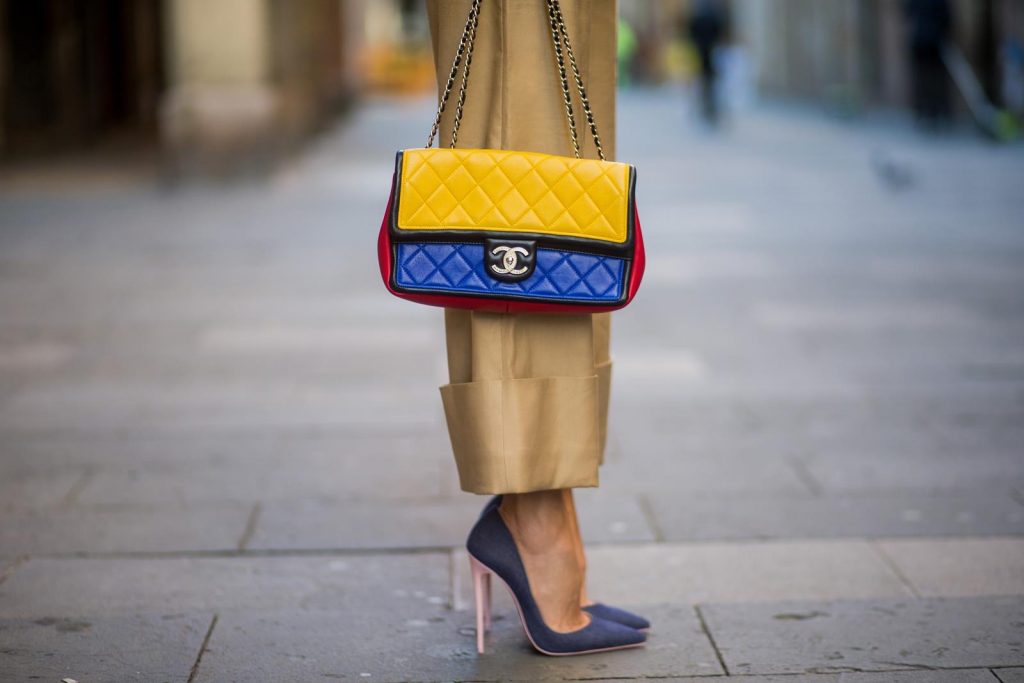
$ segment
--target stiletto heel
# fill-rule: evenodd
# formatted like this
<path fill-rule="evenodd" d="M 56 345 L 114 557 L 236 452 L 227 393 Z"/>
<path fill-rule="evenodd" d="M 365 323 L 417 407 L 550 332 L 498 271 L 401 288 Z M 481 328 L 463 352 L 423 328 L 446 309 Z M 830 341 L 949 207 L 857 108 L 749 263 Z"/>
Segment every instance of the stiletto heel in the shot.
<path fill-rule="evenodd" d="M 473 579 L 476 611 L 476 629 L 478 653 L 483 654 L 485 633 L 489 628 L 489 621 L 490 601 L 486 584 L 489 584 L 490 573 L 488 569 L 471 556 L 470 562 Z"/>
<path fill-rule="evenodd" d="M 496 575 L 509 589 L 529 641 L 540 652 L 551 655 L 573 655 L 639 646 L 647 639 L 644 633 L 619 623 L 591 614 L 589 623 L 581 629 L 569 632 L 555 631 L 546 625 L 534 598 L 515 541 L 495 507 L 483 514 L 471 530 L 467 543 L 473 580 L 476 605 L 477 647 L 479 653 L 484 653 L 484 635 L 490 621 L 490 592 L 488 586 L 491 574 Z"/>
<path fill-rule="evenodd" d="M 490 631 L 492 623 L 492 589 L 491 572 L 486 572 L 483 577 L 484 581 L 484 591 L 485 597 L 484 608 L 484 625 L 485 631 Z"/>
<path fill-rule="evenodd" d="M 650 628 L 650 622 L 642 616 L 623 609 L 597 602 L 581 607 L 584 611 L 607 620 L 617 622 L 635 629 L 644 631 Z M 483 508 L 481 517 L 500 505 L 502 496 L 499 494 L 492 497 Z M 490 587 L 490 582 L 488 577 L 488 590 Z"/>

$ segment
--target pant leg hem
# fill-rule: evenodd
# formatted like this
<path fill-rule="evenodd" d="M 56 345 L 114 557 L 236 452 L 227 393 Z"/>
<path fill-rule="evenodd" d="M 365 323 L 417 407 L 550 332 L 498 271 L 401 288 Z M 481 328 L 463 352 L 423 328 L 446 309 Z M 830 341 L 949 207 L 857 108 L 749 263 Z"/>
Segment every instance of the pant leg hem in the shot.
<path fill-rule="evenodd" d="M 465 491 L 477 493 L 514 493 L 598 485 L 598 468 L 601 461 L 601 408 L 599 379 L 597 374 L 583 377 L 549 377 L 487 380 L 443 385 L 440 390 L 461 487 Z"/>

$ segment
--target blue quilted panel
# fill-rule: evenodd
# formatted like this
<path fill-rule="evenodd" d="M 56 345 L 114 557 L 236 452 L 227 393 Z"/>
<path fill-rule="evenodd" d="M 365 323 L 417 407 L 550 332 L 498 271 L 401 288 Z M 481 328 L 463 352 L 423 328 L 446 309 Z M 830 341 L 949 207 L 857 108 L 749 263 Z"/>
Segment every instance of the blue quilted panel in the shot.
<path fill-rule="evenodd" d="M 435 290 L 456 293 L 463 292 L 487 294 L 517 294 L 544 299 L 601 302 L 616 302 L 622 296 L 624 260 L 619 258 L 547 249 L 537 249 L 535 271 L 529 278 L 515 283 L 501 282 L 487 275 L 484 259 L 484 247 L 479 244 L 425 243 L 399 243 L 397 256 L 396 281 L 400 287 Z"/>

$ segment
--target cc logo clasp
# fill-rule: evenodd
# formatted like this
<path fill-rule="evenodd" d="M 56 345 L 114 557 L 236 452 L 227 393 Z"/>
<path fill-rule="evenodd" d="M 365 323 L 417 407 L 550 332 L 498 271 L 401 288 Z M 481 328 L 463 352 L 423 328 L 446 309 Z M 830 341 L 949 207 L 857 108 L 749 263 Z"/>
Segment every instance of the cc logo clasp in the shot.
<path fill-rule="evenodd" d="M 516 246 L 512 247 L 505 245 L 500 245 L 493 248 L 490 252 L 495 256 L 501 255 L 501 265 L 491 264 L 491 269 L 496 273 L 503 275 L 520 275 L 527 272 L 528 268 L 525 266 L 517 268 L 519 261 L 519 256 L 528 257 L 530 252 L 523 247 Z"/>

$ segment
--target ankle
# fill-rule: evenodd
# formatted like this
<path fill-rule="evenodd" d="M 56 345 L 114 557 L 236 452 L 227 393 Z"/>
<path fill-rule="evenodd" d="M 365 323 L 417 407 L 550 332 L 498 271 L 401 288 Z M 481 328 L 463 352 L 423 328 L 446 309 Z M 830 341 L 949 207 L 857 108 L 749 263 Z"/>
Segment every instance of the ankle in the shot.
<path fill-rule="evenodd" d="M 560 508 L 546 505 L 532 505 L 533 501 L 518 501 L 514 500 L 506 504 L 504 500 L 498 511 L 508 529 L 522 549 L 533 554 L 547 553 L 570 554 L 578 558 L 579 554 L 572 524 Z"/>

